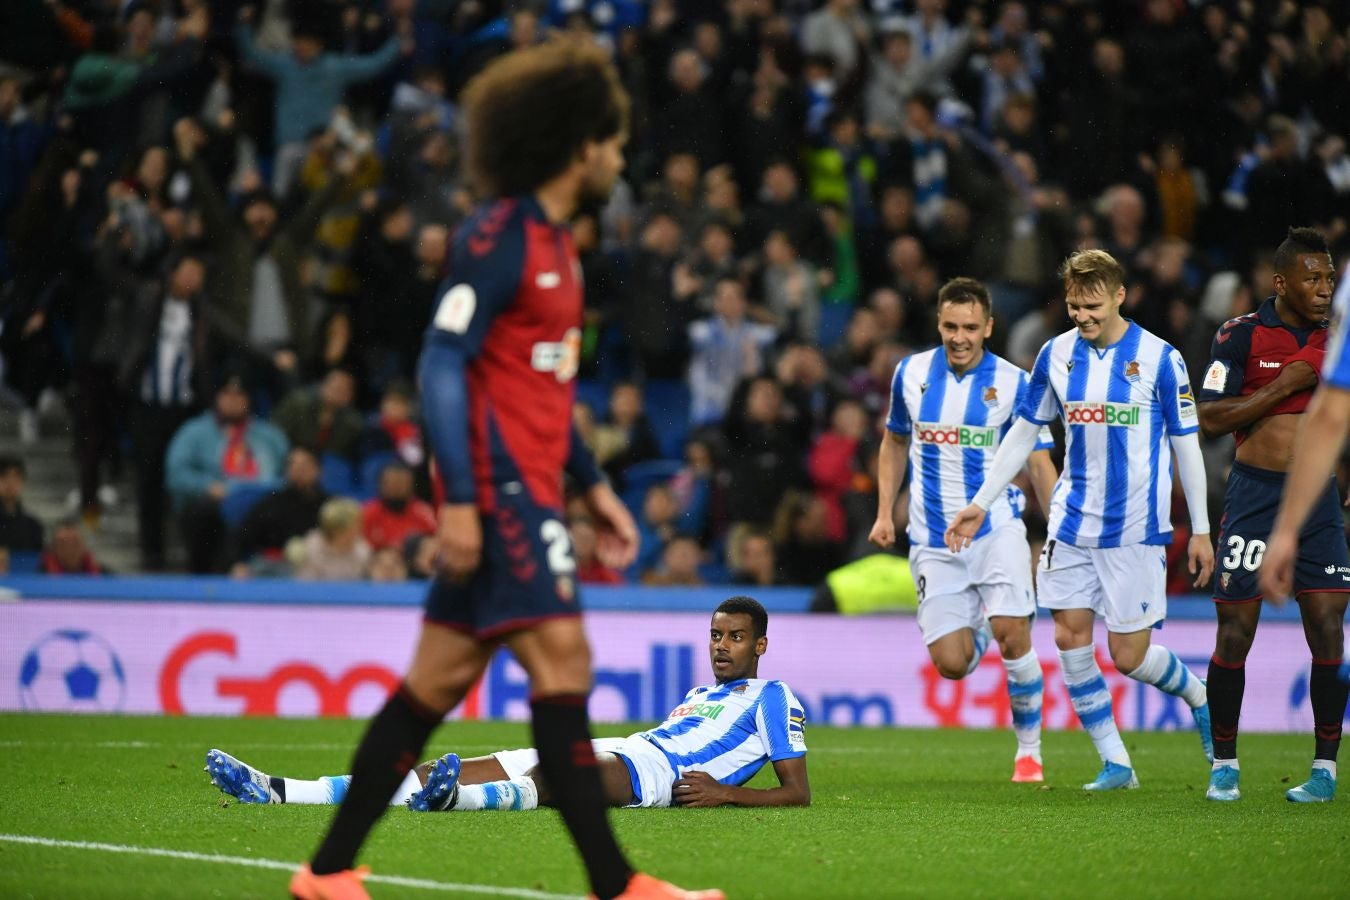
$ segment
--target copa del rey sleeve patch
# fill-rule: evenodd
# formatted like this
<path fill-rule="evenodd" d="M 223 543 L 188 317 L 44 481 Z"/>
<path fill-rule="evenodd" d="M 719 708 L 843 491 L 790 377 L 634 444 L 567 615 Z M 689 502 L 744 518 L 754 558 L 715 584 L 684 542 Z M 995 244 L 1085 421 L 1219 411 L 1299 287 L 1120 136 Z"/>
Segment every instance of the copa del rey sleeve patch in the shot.
<path fill-rule="evenodd" d="M 1227 364 L 1220 360 L 1214 360 L 1208 368 L 1203 383 L 1203 389 L 1210 391 L 1222 391 L 1226 383 L 1229 369 Z"/>

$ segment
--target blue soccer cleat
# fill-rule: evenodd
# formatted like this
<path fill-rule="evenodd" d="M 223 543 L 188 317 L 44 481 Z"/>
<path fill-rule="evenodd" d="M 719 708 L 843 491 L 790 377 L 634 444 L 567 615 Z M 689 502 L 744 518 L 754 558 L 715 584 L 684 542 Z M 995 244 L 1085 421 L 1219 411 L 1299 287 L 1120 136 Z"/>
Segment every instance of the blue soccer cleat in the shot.
<path fill-rule="evenodd" d="M 1121 789 L 1135 789 L 1139 787 L 1139 782 L 1131 767 L 1108 761 L 1104 765 L 1103 769 L 1092 782 L 1083 785 L 1084 791 L 1098 792 Z"/>
<path fill-rule="evenodd" d="M 1214 763 L 1214 752 L 1210 712 L 1207 702 L 1199 707 L 1192 708 L 1191 712 L 1202 742 L 1202 748 L 1208 762 Z"/>
<path fill-rule="evenodd" d="M 271 786 L 271 780 L 268 775 L 217 749 L 212 749 L 207 753 L 205 770 L 210 776 L 212 781 L 221 791 L 234 797 L 242 803 L 277 804 L 282 802 L 281 797 Z"/>
<path fill-rule="evenodd" d="M 438 811 L 445 811 L 453 808 L 458 798 L 459 787 L 458 783 L 461 767 L 460 757 L 453 753 L 449 753 L 436 760 L 432 765 L 423 788 L 407 800 L 410 810 L 419 812 Z"/>
<path fill-rule="evenodd" d="M 1312 769 L 1310 779 L 1302 784 L 1286 792 L 1286 799 L 1292 802 L 1303 803 L 1322 803 L 1331 802 L 1335 799 L 1336 779 L 1328 769 L 1318 767 Z"/>
<path fill-rule="evenodd" d="M 1207 799 L 1215 801 L 1235 801 L 1240 799 L 1239 780 L 1240 771 L 1232 766 L 1222 764 L 1212 770 L 1206 794 Z"/>

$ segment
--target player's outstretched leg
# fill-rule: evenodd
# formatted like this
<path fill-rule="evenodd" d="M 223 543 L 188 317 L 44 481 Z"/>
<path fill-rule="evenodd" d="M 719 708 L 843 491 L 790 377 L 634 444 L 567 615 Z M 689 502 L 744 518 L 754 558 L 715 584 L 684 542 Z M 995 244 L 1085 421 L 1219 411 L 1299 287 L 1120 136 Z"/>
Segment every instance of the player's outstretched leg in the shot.
<path fill-rule="evenodd" d="M 1182 698 L 1190 707 L 1202 744 L 1202 749 L 1208 761 L 1212 763 L 1214 759 L 1214 752 L 1207 695 L 1205 682 L 1194 675 L 1173 652 L 1160 645 L 1151 645 L 1138 666 L 1125 674 L 1134 680 L 1153 685 L 1166 693 Z"/>
<path fill-rule="evenodd" d="M 407 803 L 409 809 L 416 812 L 441 811 L 453 808 L 459 792 L 459 777 L 461 769 L 461 759 L 457 754 L 449 753 L 433 762 L 421 789 L 408 798 Z"/>
<path fill-rule="evenodd" d="M 1342 659 L 1313 659 L 1309 688 L 1310 698 L 1313 708 L 1316 745 L 1310 778 L 1304 783 L 1286 792 L 1286 798 L 1293 802 L 1330 802 L 1335 798 L 1338 754 L 1348 686 L 1338 678 Z"/>
<path fill-rule="evenodd" d="M 1113 717 L 1113 706 L 1109 690 L 1095 658 L 1095 649 L 1091 644 L 1059 652 L 1063 674 L 1072 704 L 1083 728 L 1090 736 L 1103 762 L 1103 768 L 1094 780 L 1084 785 L 1084 790 L 1095 791 L 1137 788 L 1139 783 Z"/>
<path fill-rule="evenodd" d="M 214 784 L 223 792 L 235 798 L 241 803 L 272 804 L 285 803 L 284 797 L 273 784 L 278 780 L 218 749 L 212 749 L 207 752 L 205 769 Z"/>
<path fill-rule="evenodd" d="M 423 788 L 409 799 L 408 806 L 414 812 L 501 810 L 510 811 L 525 811 L 539 808 L 539 798 L 537 786 L 533 778 L 526 776 L 509 779 L 466 784 L 461 782 L 462 760 L 451 752 L 432 763 Z"/>
<path fill-rule="evenodd" d="M 1043 696 L 1043 674 L 1037 654 L 1033 650 L 1016 659 L 1003 658 L 1007 674 L 1007 685 L 1015 734 L 1018 742 L 1012 781 L 1018 783 L 1038 783 L 1044 781 L 1043 765 L 1040 752 Z"/>
<path fill-rule="evenodd" d="M 993 632 L 987 619 L 981 618 L 977 625 L 971 628 L 973 648 L 973 654 L 967 665 L 966 676 L 972 674 L 979 666 L 993 638 Z"/>

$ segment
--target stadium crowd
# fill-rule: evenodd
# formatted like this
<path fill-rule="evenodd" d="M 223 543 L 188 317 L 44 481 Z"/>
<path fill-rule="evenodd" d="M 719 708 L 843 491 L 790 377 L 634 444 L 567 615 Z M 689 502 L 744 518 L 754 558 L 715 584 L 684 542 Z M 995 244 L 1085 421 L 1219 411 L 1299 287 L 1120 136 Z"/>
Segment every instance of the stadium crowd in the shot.
<path fill-rule="evenodd" d="M 1044 340 L 1069 328 L 1055 267 L 1074 248 L 1106 248 L 1128 268 L 1126 314 L 1179 349 L 1193 373 L 1204 370 L 1215 328 L 1271 294 L 1271 251 L 1291 225 L 1318 226 L 1342 261 L 1350 249 L 1350 16 L 1343 5 L 1319 2 L 1018 0 L 722 0 L 563 0 L 507 6 L 494 0 L 9 0 L 0 6 L 0 357 L 24 441 L 37 439 L 39 399 L 52 390 L 68 397 L 83 524 L 98 523 L 100 481 L 119 456 L 135 466 L 142 566 L 163 570 L 170 522 L 193 572 L 396 580 L 430 573 L 435 523 L 413 370 L 437 297 L 448 238 L 473 201 L 459 170 L 458 92 L 491 58 L 554 36 L 608 47 L 634 103 L 627 172 L 610 202 L 575 219 L 586 289 L 576 416 L 580 431 L 640 522 L 643 551 L 630 572 L 608 571 L 594 559 L 595 531 L 580 508 L 569 519 L 583 582 L 810 584 L 865 553 L 876 506 L 876 453 L 894 367 L 906 354 L 935 344 L 934 299 L 944 280 L 963 274 L 989 283 L 997 315 L 992 349 L 1027 369 Z M 23 518 L 23 464 L 0 463 L 0 543 L 13 553 L 43 550 L 42 571 L 97 569 L 70 521 L 45 538 Z M 1214 522 L 1232 453 L 1228 438 L 1206 443 Z M 1186 591 L 1184 515 L 1176 527 L 1176 590 Z"/>

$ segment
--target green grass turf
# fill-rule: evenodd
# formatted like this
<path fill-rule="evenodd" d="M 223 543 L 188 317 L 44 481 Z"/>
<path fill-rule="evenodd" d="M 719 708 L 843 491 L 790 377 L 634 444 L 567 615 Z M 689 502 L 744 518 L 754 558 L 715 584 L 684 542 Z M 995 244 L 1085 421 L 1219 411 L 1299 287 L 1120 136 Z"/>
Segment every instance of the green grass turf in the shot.
<path fill-rule="evenodd" d="M 1243 801 L 1221 805 L 1204 800 L 1207 771 L 1195 734 L 1134 734 L 1125 736 L 1144 785 L 1139 791 L 1087 796 L 1078 787 L 1098 769 L 1090 743 L 1082 733 L 1046 735 L 1047 786 L 1009 784 L 1013 740 L 1010 733 L 808 728 L 814 805 L 809 809 L 617 810 L 612 819 L 635 865 L 689 887 L 719 886 L 733 898 L 861 898 L 903 896 L 1301 897 L 1344 896 L 1350 891 L 1350 824 L 1344 804 L 1298 807 L 1283 800 L 1283 790 L 1306 777 L 1311 736 L 1243 735 Z M 332 812 L 325 807 L 254 807 L 225 800 L 201 770 L 206 749 L 216 745 L 275 774 L 308 777 L 343 772 L 362 727 L 360 722 L 0 715 L 0 833 L 290 861 L 308 858 Z M 377 874 L 578 895 L 586 891 L 582 872 L 555 812 L 418 815 L 391 809 L 362 853 Z M 278 897 L 284 894 L 286 872 L 212 863 L 0 842 L 0 897 Z M 524 725 L 472 723 L 446 725 L 434 736 L 428 755 L 452 749 L 471 755 L 529 742 Z M 467 895 L 373 884 L 375 898 Z M 767 767 L 754 784 L 773 784 Z"/>

